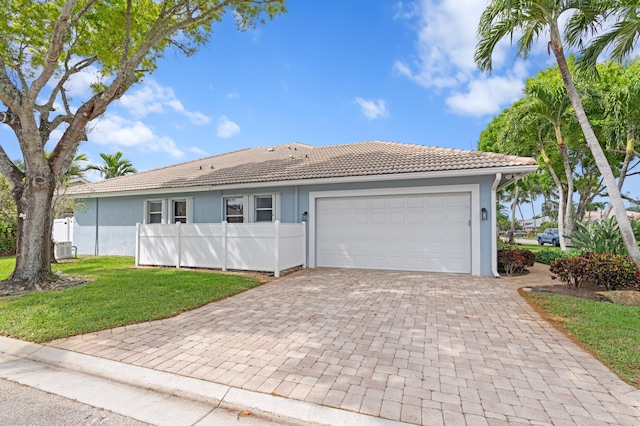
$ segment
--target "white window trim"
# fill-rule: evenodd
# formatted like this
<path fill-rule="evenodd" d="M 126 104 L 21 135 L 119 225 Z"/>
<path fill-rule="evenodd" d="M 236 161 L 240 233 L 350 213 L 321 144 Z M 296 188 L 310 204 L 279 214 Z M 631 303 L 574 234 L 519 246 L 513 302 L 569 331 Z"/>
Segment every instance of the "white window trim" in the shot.
<path fill-rule="evenodd" d="M 385 188 L 375 189 L 351 190 L 321 191 L 310 192 L 309 195 L 309 267 L 312 268 L 316 267 L 316 202 L 317 198 L 336 197 L 407 195 L 424 194 L 455 193 L 466 192 L 471 194 L 471 275 L 480 275 L 481 271 L 480 258 L 481 258 L 480 245 L 480 215 L 475 213 L 480 211 L 480 184 L 469 184 L 467 185 L 450 185 L 419 187 Z"/>
<path fill-rule="evenodd" d="M 149 224 L 149 204 L 152 202 L 160 202 L 162 206 L 161 216 L 161 220 L 160 224 L 168 224 L 173 223 L 173 201 L 186 201 L 187 215 L 187 223 L 193 223 L 193 197 L 174 197 L 176 198 L 152 199 L 148 199 L 144 200 L 144 224 Z"/>
<path fill-rule="evenodd" d="M 169 212 L 168 219 L 168 223 L 175 223 L 174 210 L 174 202 L 179 201 L 186 201 L 186 223 L 193 223 L 193 197 L 178 197 L 169 199 L 167 203 Z"/>
<path fill-rule="evenodd" d="M 255 201 L 256 197 L 263 197 L 272 196 L 272 223 L 280 220 L 280 209 L 281 193 L 255 193 L 257 194 L 228 195 L 226 194 L 222 196 L 222 220 L 226 222 L 226 216 L 225 199 L 232 198 L 243 198 L 243 223 L 257 223 L 256 218 Z M 264 224 L 269 222 L 260 222 Z"/>
<path fill-rule="evenodd" d="M 166 200 L 162 199 L 148 199 L 144 201 L 144 218 L 143 222 L 144 224 L 148 224 L 150 223 L 149 218 L 150 213 L 149 208 L 149 204 L 155 202 L 160 202 L 162 207 L 161 210 L 161 219 L 160 224 L 165 223 L 166 213 Z"/>

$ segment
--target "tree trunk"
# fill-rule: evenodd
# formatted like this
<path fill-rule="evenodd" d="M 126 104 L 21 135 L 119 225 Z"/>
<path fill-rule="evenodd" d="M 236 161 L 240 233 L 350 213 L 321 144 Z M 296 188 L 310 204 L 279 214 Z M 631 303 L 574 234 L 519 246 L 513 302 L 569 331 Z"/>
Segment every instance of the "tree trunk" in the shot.
<path fill-rule="evenodd" d="M 565 175 L 567 182 L 567 189 L 565 202 L 564 223 L 564 233 L 560 234 L 560 238 L 564 240 L 566 246 L 567 240 L 571 241 L 571 236 L 573 232 L 574 225 L 573 216 L 573 193 L 574 191 L 573 176 L 566 146 L 559 126 L 554 126 L 558 147 L 561 154 Z"/>
<path fill-rule="evenodd" d="M 544 148 L 541 148 L 541 154 L 546 165 L 558 190 L 559 203 L 558 210 L 558 219 L 557 217 L 558 225 L 559 242 L 561 250 L 566 250 L 566 246 L 565 241 L 563 237 L 564 233 L 564 201 L 565 197 L 564 193 L 564 189 L 560 180 L 552 166 L 550 160 L 545 151 Z"/>
<path fill-rule="evenodd" d="M 50 247 L 52 223 L 51 204 L 55 184 L 47 176 L 38 176 L 25 179 L 20 196 L 15 199 L 18 211 L 18 237 L 16 253 L 16 266 L 9 280 L 22 282 L 32 289 L 38 289 L 39 283 L 52 281 L 56 277 L 52 274 L 50 263 L 51 256 Z"/>
<path fill-rule="evenodd" d="M 551 46 L 555 56 L 564 82 L 575 113 L 584 135 L 607 189 L 610 199 L 627 252 L 632 261 L 640 268 L 640 252 L 619 190 L 614 176 L 603 150 L 589 122 L 577 91 L 574 84 L 568 67 L 562 46 L 552 39 Z"/>
<path fill-rule="evenodd" d="M 519 188 L 516 184 L 514 196 L 514 200 L 511 206 L 511 215 L 510 234 L 508 242 L 510 244 L 515 244 L 515 219 L 516 209 L 518 202 L 519 192 Z"/>
<path fill-rule="evenodd" d="M 629 165 L 634 154 L 635 142 L 634 134 L 632 129 L 629 129 L 627 137 L 627 142 L 625 151 L 625 155 L 623 163 L 618 180 L 618 188 L 621 193 L 625 180 L 626 176 L 628 172 Z"/>

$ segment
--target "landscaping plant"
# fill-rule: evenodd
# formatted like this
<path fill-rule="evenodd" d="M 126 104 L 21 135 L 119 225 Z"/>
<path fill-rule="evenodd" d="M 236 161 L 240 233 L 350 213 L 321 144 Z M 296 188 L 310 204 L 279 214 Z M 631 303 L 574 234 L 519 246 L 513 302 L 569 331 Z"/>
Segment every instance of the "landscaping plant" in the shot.
<path fill-rule="evenodd" d="M 547 265 L 551 265 L 556 259 L 560 259 L 570 257 L 570 254 L 557 247 L 552 247 L 548 248 L 544 248 L 535 253 L 535 262 L 542 263 Z"/>
<path fill-rule="evenodd" d="M 550 267 L 550 271 L 558 276 L 562 282 L 573 288 L 579 289 L 584 282 L 591 280 L 597 285 L 610 290 L 640 290 L 640 273 L 637 267 L 628 256 L 624 255 L 603 253 L 584 253 L 576 257 L 561 258 L 554 261 Z"/>
<path fill-rule="evenodd" d="M 572 235 L 573 243 L 577 248 L 586 252 L 597 253 L 604 253 L 626 255 L 627 253 L 615 216 L 610 218 L 603 218 L 599 221 L 591 221 L 586 223 L 577 223 L 577 231 Z M 631 220 L 631 224 L 637 239 L 640 236 L 640 221 L 636 220 Z"/>
<path fill-rule="evenodd" d="M 525 271 L 527 267 L 533 266 L 535 259 L 535 254 L 528 250 L 514 248 L 498 249 L 497 257 L 498 271 L 510 275 L 521 273 Z"/>

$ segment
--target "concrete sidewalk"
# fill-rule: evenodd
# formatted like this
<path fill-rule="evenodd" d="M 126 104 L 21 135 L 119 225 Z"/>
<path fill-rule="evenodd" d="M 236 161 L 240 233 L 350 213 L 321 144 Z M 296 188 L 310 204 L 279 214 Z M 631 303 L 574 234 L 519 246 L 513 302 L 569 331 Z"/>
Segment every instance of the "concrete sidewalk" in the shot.
<path fill-rule="evenodd" d="M 397 423 L 344 411 L 270 395 L 261 394 L 214 383 L 141 367 L 124 364 L 104 359 L 0 336 L 0 378 L 31 387 L 154 425 L 181 426 L 213 426 L 244 425 L 248 426 L 329 424 L 336 425 L 378 425 L 383 426 Z"/>

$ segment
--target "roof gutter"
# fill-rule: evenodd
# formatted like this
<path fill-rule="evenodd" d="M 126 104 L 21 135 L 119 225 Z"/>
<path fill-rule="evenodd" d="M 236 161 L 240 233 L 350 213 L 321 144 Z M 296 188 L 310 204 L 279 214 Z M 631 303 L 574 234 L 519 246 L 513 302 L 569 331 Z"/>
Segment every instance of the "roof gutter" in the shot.
<path fill-rule="evenodd" d="M 492 257 L 491 261 L 492 269 L 492 273 L 495 278 L 501 278 L 498 272 L 497 261 L 497 193 L 498 187 L 502 178 L 502 173 L 496 173 L 495 179 L 491 189 L 491 209 L 492 213 L 491 234 L 491 251 Z"/>
<path fill-rule="evenodd" d="M 194 192 L 205 192 L 215 190 L 229 190 L 253 188 L 263 188 L 279 186 L 302 186 L 341 183 L 353 183 L 379 181 L 391 181 L 456 177 L 480 176 L 493 175 L 497 173 L 508 175 L 516 180 L 527 174 L 537 170 L 538 165 L 525 165 L 521 166 L 509 166 L 483 169 L 451 170 L 431 172 L 384 174 L 385 175 L 369 175 L 311 179 L 304 179 L 277 181 L 241 183 L 235 184 L 213 185 L 169 188 L 167 187 L 147 190 L 143 189 L 127 190 L 112 192 L 102 192 L 92 191 L 84 193 L 72 194 L 67 193 L 67 197 L 72 198 L 115 197 L 126 196 Z"/>

